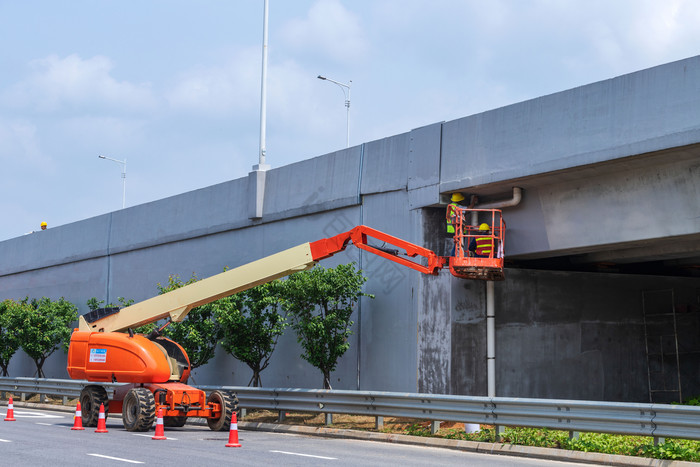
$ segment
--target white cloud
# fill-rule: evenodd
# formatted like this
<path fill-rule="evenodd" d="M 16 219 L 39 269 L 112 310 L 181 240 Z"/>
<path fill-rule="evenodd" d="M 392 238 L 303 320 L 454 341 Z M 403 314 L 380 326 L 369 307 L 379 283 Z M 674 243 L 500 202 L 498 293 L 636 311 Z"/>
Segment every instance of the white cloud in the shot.
<path fill-rule="evenodd" d="M 239 118 L 255 119 L 256 124 L 259 117 L 260 99 L 261 52 L 259 48 L 253 47 L 239 52 L 227 62 L 215 67 L 200 67 L 184 72 L 166 93 L 166 99 L 173 109 L 189 112 L 195 112 L 204 117 L 219 118 L 233 115 Z M 269 56 L 268 61 L 267 92 L 267 103 L 268 123 L 282 128 L 308 131 L 309 127 L 328 128 L 327 114 L 318 112 L 318 107 L 324 105 L 328 102 L 323 93 L 327 85 L 316 79 L 317 73 L 305 67 L 293 59 L 279 60 Z M 329 88 L 337 103 L 339 108 L 342 104 L 340 90 Z"/>
<path fill-rule="evenodd" d="M 166 99 L 171 107 L 176 110 L 193 111 L 205 114 L 220 115 L 253 110 L 259 101 L 260 81 L 261 53 L 259 49 L 250 48 L 238 50 L 229 60 L 222 60 L 222 65 L 210 67 L 200 67 L 184 72 L 170 88 L 166 93 Z"/>
<path fill-rule="evenodd" d="M 100 55 L 89 59 L 82 59 L 76 53 L 63 58 L 54 54 L 42 59 L 35 60 L 30 63 L 31 72 L 28 77 L 5 92 L 2 100 L 14 108 L 46 112 L 67 111 L 82 111 L 99 108 L 101 112 L 120 111 L 142 111 L 152 108 L 155 102 L 148 84 L 133 84 L 125 81 L 119 82 L 110 74 L 114 66 L 111 60 Z"/>
<path fill-rule="evenodd" d="M 698 41 L 697 26 L 700 19 L 700 12 L 697 1 L 687 0 L 668 0 L 661 2 L 646 0 L 639 3 L 632 13 L 630 24 L 623 29 L 626 33 L 625 39 L 629 48 L 637 47 L 645 54 L 646 58 L 654 61 L 663 60 L 664 56 L 679 54 L 676 58 L 680 59 L 697 52 L 700 42 Z"/>
<path fill-rule="evenodd" d="M 5 120 L 0 118 L 0 160 L 7 162 L 11 162 L 13 166 L 28 166 L 37 169 L 46 168 L 50 161 L 41 151 L 36 127 L 33 123 L 23 120 Z"/>
<path fill-rule="evenodd" d="M 306 17 L 302 19 L 297 18 L 289 20 L 282 28 L 281 36 L 287 45 L 306 54 L 323 54 L 324 58 L 341 63 L 360 60 L 364 57 L 369 47 L 364 30 L 357 15 L 345 8 L 339 0 L 318 0 L 309 10 Z"/>

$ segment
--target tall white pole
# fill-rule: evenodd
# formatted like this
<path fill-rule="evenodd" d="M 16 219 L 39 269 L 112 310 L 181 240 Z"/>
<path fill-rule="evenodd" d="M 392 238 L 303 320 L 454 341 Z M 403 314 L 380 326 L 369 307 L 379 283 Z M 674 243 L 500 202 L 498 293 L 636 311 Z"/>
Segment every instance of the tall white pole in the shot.
<path fill-rule="evenodd" d="M 261 93 L 260 129 L 259 167 L 265 166 L 266 160 L 266 85 L 267 67 L 268 45 L 268 0 L 264 0 L 263 40 L 262 55 Z"/>
<path fill-rule="evenodd" d="M 345 101 L 346 109 L 346 127 L 347 131 L 346 142 L 346 147 L 350 148 L 349 147 L 350 139 L 350 122 L 349 118 L 350 106 L 350 87 L 352 83 L 350 79 L 347 89 L 348 89 L 347 98 L 346 103 Z"/>
<path fill-rule="evenodd" d="M 123 182 L 123 196 L 122 209 L 126 208 L 125 207 L 126 185 L 126 165 L 127 161 L 128 160 L 124 159 L 123 164 L 122 176 Z"/>

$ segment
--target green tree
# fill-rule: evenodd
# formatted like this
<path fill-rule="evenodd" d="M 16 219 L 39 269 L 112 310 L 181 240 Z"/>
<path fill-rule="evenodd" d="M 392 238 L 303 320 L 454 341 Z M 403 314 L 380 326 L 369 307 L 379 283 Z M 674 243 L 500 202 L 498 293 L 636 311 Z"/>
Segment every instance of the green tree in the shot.
<path fill-rule="evenodd" d="M 293 274 L 284 282 L 283 307 L 291 316 L 292 328 L 297 332 L 297 339 L 303 350 L 301 357 L 323 373 L 324 389 L 330 389 L 330 373 L 336 369 L 338 359 L 349 349 L 348 337 L 352 334 L 351 327 L 354 322 L 350 320 L 354 305 L 362 296 L 374 297 L 361 291 L 366 279 L 353 263 L 327 269 L 318 266 L 308 271 L 304 271 Z"/>
<path fill-rule="evenodd" d="M 247 364 L 254 373 L 247 386 L 261 387 L 261 372 L 268 366 L 279 337 L 287 326 L 285 318 L 279 314 L 277 310 L 280 298 L 281 282 L 276 281 L 263 284 L 239 293 L 228 298 L 228 306 L 222 306 L 217 316 L 223 331 L 223 336 L 221 342 L 223 348 L 237 359 Z"/>
<path fill-rule="evenodd" d="M 118 297 L 118 304 L 111 303 L 104 306 L 105 300 L 99 300 L 95 297 L 91 297 L 93 298 L 88 299 L 86 303 L 91 312 L 100 308 L 104 308 L 115 307 L 124 308 L 134 303 L 134 299 L 128 299 L 128 300 L 123 297 Z"/>
<path fill-rule="evenodd" d="M 105 300 L 99 300 L 95 297 L 88 299 L 86 303 L 90 311 L 94 311 L 101 308 L 107 308 L 116 307 L 122 309 L 134 304 L 134 299 L 126 299 L 123 297 L 117 297 L 118 304 L 112 303 L 105 305 Z M 134 332 L 138 334 L 143 334 L 147 335 L 157 327 L 153 322 L 133 329 Z"/>
<path fill-rule="evenodd" d="M 8 376 L 8 367 L 11 359 L 21 345 L 16 330 L 13 325 L 15 315 L 21 314 L 25 311 L 23 305 L 10 299 L 0 302 L 0 368 L 2 371 L 2 376 Z"/>
<path fill-rule="evenodd" d="M 25 306 L 24 313 L 12 313 L 12 327 L 17 330 L 17 335 L 23 350 L 36 364 L 38 377 L 44 378 L 43 365 L 46 359 L 56 350 L 60 347 L 67 352 L 72 330 L 71 324 L 77 319 L 77 307 L 63 298 L 53 301 L 45 297 L 39 300 L 34 299 L 30 301 L 26 298 L 20 302 Z"/>
<path fill-rule="evenodd" d="M 222 306 L 226 306 L 227 297 L 192 309 L 183 321 L 171 324 L 163 330 L 163 335 L 182 345 L 189 357 L 192 369 L 202 366 L 214 357 L 217 343 L 222 334 L 221 328 L 216 319 L 217 312 Z M 170 275 L 166 285 L 157 284 L 159 294 L 163 294 L 198 281 L 197 276 L 193 273 L 191 277 L 187 282 L 183 282 L 178 275 Z"/>

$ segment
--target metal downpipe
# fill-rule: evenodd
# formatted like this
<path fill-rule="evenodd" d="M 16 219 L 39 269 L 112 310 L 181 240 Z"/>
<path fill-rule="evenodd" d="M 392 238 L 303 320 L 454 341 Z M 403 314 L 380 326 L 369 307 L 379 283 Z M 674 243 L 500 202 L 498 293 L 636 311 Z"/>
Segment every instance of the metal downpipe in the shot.
<path fill-rule="evenodd" d="M 496 360 L 495 351 L 496 347 L 495 342 L 495 290 L 493 281 L 487 281 L 486 286 L 486 316 L 487 338 L 487 397 L 496 397 Z M 510 200 L 481 204 L 477 206 L 480 209 L 498 209 L 516 206 L 521 202 L 522 196 L 522 189 L 519 187 L 513 187 L 513 195 Z M 472 212 L 471 225 L 478 225 L 478 212 Z"/>
<path fill-rule="evenodd" d="M 496 397 L 495 357 L 495 306 L 494 281 L 487 281 L 486 286 L 486 314 L 487 336 L 487 397 Z"/>

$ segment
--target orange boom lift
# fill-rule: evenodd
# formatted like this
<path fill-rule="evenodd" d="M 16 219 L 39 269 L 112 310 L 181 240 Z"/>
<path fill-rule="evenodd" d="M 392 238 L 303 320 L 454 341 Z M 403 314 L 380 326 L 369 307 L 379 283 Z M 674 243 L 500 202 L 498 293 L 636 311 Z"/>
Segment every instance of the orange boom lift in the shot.
<path fill-rule="evenodd" d="M 168 320 L 161 330 L 171 322 L 181 322 L 193 308 L 314 266 L 318 261 L 344 250 L 350 242 L 357 247 L 426 274 L 436 274 L 446 266 L 455 276 L 476 279 L 503 277 L 502 262 L 484 262 L 482 258 L 465 258 L 463 249 L 458 249 L 455 257 L 442 257 L 429 250 L 366 226 L 357 226 L 350 231 L 328 238 L 297 246 L 124 308 L 105 308 L 92 311 L 79 318 L 79 326 L 71 336 L 67 369 L 71 378 L 98 383 L 85 386 L 80 395 L 83 426 L 97 426 L 100 405 L 104 404 L 105 412 L 122 412 L 124 427 L 130 431 L 146 431 L 151 428 L 158 412 L 161 408 L 165 426 L 183 426 L 188 417 L 205 417 L 211 430 L 229 430 L 232 416 L 238 405 L 236 394 L 217 390 L 206 396 L 205 392 L 186 384 L 190 374 L 190 364 L 187 354 L 179 344 L 162 336 L 156 331 L 147 336 L 133 333 L 133 328 L 163 319 Z M 102 382 L 126 383 L 116 389 L 110 401 Z M 471 235 L 458 223 L 459 244 Z M 493 242 L 503 242 L 503 228 Z M 478 271 L 496 268 L 499 263 L 500 273 Z M 381 246 L 370 245 L 370 240 L 381 242 Z"/>

